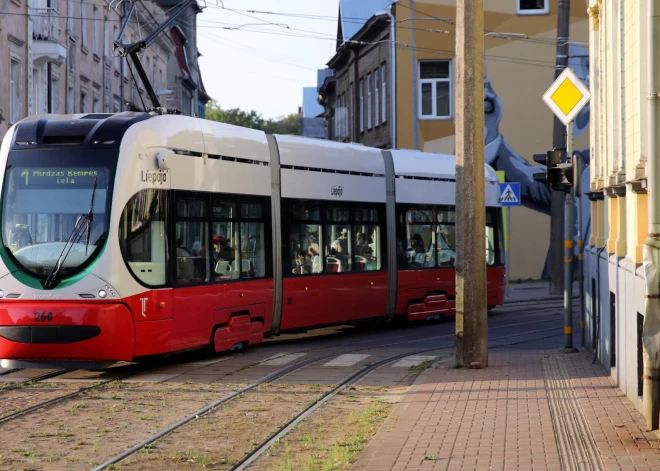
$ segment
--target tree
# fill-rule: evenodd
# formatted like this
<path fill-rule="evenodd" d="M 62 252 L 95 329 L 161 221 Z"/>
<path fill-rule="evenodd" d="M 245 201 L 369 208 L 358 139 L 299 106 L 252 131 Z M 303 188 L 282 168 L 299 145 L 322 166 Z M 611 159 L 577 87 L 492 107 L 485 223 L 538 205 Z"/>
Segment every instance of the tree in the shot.
<path fill-rule="evenodd" d="M 220 107 L 214 100 L 211 104 L 207 104 L 206 115 L 206 119 L 249 128 L 261 130 L 271 134 L 287 134 L 300 135 L 300 123 L 299 116 L 294 113 L 274 119 L 264 119 L 260 114 L 253 110 L 248 112 L 237 108 L 225 110 Z"/>

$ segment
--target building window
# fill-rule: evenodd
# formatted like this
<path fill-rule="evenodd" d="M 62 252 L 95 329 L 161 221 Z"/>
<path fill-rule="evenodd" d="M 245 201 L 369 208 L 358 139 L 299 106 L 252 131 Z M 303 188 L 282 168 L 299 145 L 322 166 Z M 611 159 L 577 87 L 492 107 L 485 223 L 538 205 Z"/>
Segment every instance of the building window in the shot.
<path fill-rule="evenodd" d="M 120 62 L 121 58 L 117 55 L 115 56 L 114 57 L 114 68 L 116 72 L 120 72 Z M 114 44 L 114 40 L 117 39 L 118 31 L 118 29 L 116 25 L 114 28 L 114 33 L 112 37 L 113 44 Z M 112 51 L 112 47 L 110 50 Z"/>
<path fill-rule="evenodd" d="M 66 98 L 67 106 L 67 113 L 70 114 L 74 114 L 75 112 L 75 100 L 74 91 L 73 87 L 68 87 L 67 92 Z"/>
<path fill-rule="evenodd" d="M 378 126 L 380 121 L 379 120 L 379 107 L 380 103 L 379 96 L 379 71 L 377 68 L 374 72 L 374 126 Z"/>
<path fill-rule="evenodd" d="M 530 15 L 549 14 L 549 0 L 517 0 L 517 15 Z"/>
<path fill-rule="evenodd" d="M 419 89 L 420 118 L 425 119 L 445 119 L 451 117 L 451 61 L 445 60 L 443 61 L 428 61 L 420 62 Z"/>
<path fill-rule="evenodd" d="M 80 100 L 80 113 L 85 113 L 86 105 L 86 101 L 87 95 L 85 92 L 81 91 Z"/>
<path fill-rule="evenodd" d="M 349 132 L 350 139 L 353 140 L 354 138 L 353 134 L 354 132 L 354 90 L 353 83 L 351 83 L 349 89 Z"/>
<path fill-rule="evenodd" d="M 75 24 L 74 20 L 75 16 L 74 7 L 74 1 L 72 0 L 68 0 L 67 5 L 68 6 L 67 11 L 68 15 L 67 22 L 67 28 L 69 31 L 69 35 L 71 36 L 75 36 Z"/>
<path fill-rule="evenodd" d="M 112 44 L 111 29 L 107 17 L 103 21 L 104 35 L 104 56 L 106 59 L 110 57 L 110 54 L 112 50 Z"/>
<path fill-rule="evenodd" d="M 359 87 L 359 128 L 360 132 L 364 132 L 364 80 L 360 78 Z"/>
<path fill-rule="evenodd" d="M 11 58 L 10 69 L 10 124 L 15 123 L 21 119 L 20 89 L 21 83 L 20 76 L 21 78 L 20 62 Z"/>
<path fill-rule="evenodd" d="M 33 77 L 32 84 L 33 88 L 32 93 L 32 114 L 41 114 L 41 106 L 42 102 L 41 93 L 42 88 L 40 82 L 40 70 L 37 68 L 33 68 Z"/>
<path fill-rule="evenodd" d="M 371 101 L 372 95 L 372 78 L 371 74 L 367 74 L 367 129 L 372 129 L 372 99 Z"/>
<path fill-rule="evenodd" d="M 55 114 L 59 114 L 59 78 L 53 78 L 51 84 L 51 112 Z"/>
<path fill-rule="evenodd" d="M 386 101 L 387 91 L 387 68 L 386 64 L 381 65 L 382 91 L 381 99 L 382 109 L 382 123 L 385 123 L 387 119 L 387 109 L 386 105 L 387 99 Z"/>
<path fill-rule="evenodd" d="M 85 9 L 84 4 L 81 0 L 81 13 L 80 17 L 81 21 L 81 44 L 84 49 L 88 46 L 87 35 L 87 25 L 85 15 Z"/>
<path fill-rule="evenodd" d="M 99 21 L 99 10 L 95 5 L 93 8 L 93 20 L 92 24 L 93 36 L 93 52 L 96 56 L 100 56 L 99 44 L 98 35 L 98 30 L 101 25 Z"/>

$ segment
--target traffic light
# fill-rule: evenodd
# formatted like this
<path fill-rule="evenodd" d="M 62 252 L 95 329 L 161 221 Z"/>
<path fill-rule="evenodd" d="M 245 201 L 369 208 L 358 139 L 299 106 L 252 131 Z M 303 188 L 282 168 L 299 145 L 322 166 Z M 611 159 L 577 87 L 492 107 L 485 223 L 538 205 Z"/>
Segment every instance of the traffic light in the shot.
<path fill-rule="evenodd" d="M 563 190 L 566 178 L 565 179 L 564 170 L 566 164 L 562 164 L 562 160 L 565 161 L 566 152 L 562 149 L 555 149 L 542 154 L 534 154 L 533 160 L 538 163 L 546 166 L 546 171 L 542 172 L 535 172 L 533 176 L 535 181 L 538 181 L 544 183 L 554 190 Z"/>

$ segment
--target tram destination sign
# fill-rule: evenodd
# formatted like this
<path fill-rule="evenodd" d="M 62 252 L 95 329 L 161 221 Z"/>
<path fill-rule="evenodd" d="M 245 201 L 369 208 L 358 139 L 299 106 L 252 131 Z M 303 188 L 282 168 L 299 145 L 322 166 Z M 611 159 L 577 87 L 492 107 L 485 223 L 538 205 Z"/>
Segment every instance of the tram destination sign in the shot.
<path fill-rule="evenodd" d="M 106 174 L 106 170 L 102 168 L 64 167 L 47 168 L 39 167 L 15 168 L 13 172 L 18 172 L 18 178 L 14 178 L 19 187 L 54 187 L 73 186 L 87 188 L 92 188 L 97 179 L 97 188 L 105 187 Z"/>

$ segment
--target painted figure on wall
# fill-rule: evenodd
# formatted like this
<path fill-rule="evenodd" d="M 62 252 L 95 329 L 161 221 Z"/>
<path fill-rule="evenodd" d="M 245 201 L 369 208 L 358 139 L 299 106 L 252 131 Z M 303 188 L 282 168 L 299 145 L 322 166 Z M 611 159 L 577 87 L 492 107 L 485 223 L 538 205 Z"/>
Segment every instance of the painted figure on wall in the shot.
<path fill-rule="evenodd" d="M 485 158 L 487 163 L 497 170 L 504 170 L 506 181 L 519 182 L 521 187 L 521 202 L 523 206 L 550 215 L 551 193 L 547 186 L 534 180 L 533 173 L 546 170 L 544 166 L 532 164 L 526 159 L 516 153 L 499 130 L 499 124 L 503 115 L 503 105 L 487 76 L 484 83 L 484 104 L 486 141 Z M 582 45 L 569 45 L 569 65 L 586 86 L 589 87 L 589 60 L 588 51 Z M 574 120 L 574 137 L 581 135 L 588 126 L 590 108 L 588 103 Z M 590 184 L 589 169 L 589 149 L 578 151 L 582 157 L 582 189 L 588 189 Z M 582 197 L 582 212 L 583 216 L 582 233 L 583 239 L 587 237 L 590 227 L 590 206 L 588 198 Z M 577 207 L 574 211 L 575 220 L 574 234 L 577 234 Z M 577 237 L 573 246 L 577 247 Z M 547 264 L 543 276 L 547 271 Z"/>

